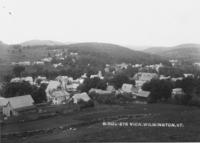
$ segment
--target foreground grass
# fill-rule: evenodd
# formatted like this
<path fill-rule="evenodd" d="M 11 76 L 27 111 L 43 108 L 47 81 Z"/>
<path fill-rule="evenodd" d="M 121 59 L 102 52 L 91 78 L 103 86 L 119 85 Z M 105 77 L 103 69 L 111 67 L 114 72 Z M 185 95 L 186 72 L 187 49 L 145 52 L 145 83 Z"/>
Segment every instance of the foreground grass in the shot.
<path fill-rule="evenodd" d="M 99 119 L 103 119 L 98 122 L 91 123 L 84 126 L 76 126 L 74 130 L 67 129 L 57 130 L 53 132 L 44 134 L 39 134 L 25 137 L 21 138 L 14 137 L 4 138 L 2 142 L 25 142 L 29 143 L 46 142 L 50 143 L 56 142 L 58 143 L 63 142 L 92 142 L 96 141 L 100 142 L 133 141 L 200 141 L 200 134 L 199 136 L 200 128 L 200 115 L 199 117 L 200 112 L 199 108 L 193 107 L 189 107 L 176 105 L 164 104 L 155 104 L 143 105 L 130 104 L 121 106 L 117 105 L 113 106 L 101 105 L 93 108 L 78 112 L 66 115 L 53 117 L 48 119 L 41 120 L 17 124 L 11 124 L 5 125 L 3 129 L 4 133 L 11 133 L 12 131 L 16 131 L 20 132 L 29 130 L 38 129 L 51 128 L 61 126 L 71 125 L 90 122 Z M 110 126 L 103 126 L 102 123 L 104 119 L 109 119 L 108 121 L 134 122 L 163 123 L 184 123 L 184 128 L 154 127 L 132 127 L 128 126 L 124 127 L 116 126 L 118 127 Z M 123 118 L 123 117 L 136 115 L 137 114 L 147 114 L 151 116 L 140 117 L 136 118 Z M 113 119 L 113 117 L 120 117 L 117 119 Z"/>

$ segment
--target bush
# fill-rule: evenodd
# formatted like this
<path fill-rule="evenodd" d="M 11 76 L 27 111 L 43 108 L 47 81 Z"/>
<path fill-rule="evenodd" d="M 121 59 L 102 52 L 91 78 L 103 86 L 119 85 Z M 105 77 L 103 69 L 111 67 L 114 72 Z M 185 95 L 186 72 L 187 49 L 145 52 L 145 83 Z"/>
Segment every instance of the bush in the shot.
<path fill-rule="evenodd" d="M 188 104 L 192 106 L 200 106 L 200 97 L 194 96 L 196 97 L 192 97 L 192 98 L 189 102 Z"/>
<path fill-rule="evenodd" d="M 188 105 L 189 102 L 191 98 L 191 96 L 187 94 L 182 94 L 184 95 L 175 95 L 174 97 L 174 101 L 176 104 L 187 105 Z"/>
<path fill-rule="evenodd" d="M 91 100 L 90 100 L 87 102 L 86 102 L 82 100 L 81 99 L 78 103 L 78 104 L 80 107 L 80 109 L 89 108 L 90 107 L 94 107 L 94 102 Z"/>
<path fill-rule="evenodd" d="M 115 95 L 115 93 L 107 94 L 100 94 L 93 92 L 92 91 L 89 95 L 91 98 L 101 104 L 119 104 L 123 103 L 132 102 L 134 100 L 132 96 L 132 94 L 127 93 Z"/>
<path fill-rule="evenodd" d="M 116 99 L 116 98 L 115 94 L 111 93 L 113 94 L 100 94 L 93 92 L 92 91 L 89 95 L 92 99 L 97 101 L 98 103 L 103 104 L 114 104 Z"/>

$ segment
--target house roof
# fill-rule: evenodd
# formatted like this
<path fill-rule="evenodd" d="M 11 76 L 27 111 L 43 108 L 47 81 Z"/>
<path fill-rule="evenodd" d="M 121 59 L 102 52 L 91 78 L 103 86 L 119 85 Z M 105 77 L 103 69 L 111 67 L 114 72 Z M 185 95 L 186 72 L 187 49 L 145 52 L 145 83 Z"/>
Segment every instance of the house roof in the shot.
<path fill-rule="evenodd" d="M 184 92 L 182 88 L 176 88 L 172 89 L 172 94 L 183 94 Z"/>
<path fill-rule="evenodd" d="M 14 109 L 25 107 L 32 106 L 34 102 L 34 101 L 31 96 L 32 95 L 23 95 L 25 96 L 20 96 L 8 98 L 6 98 L 11 105 Z"/>
<path fill-rule="evenodd" d="M 147 98 L 150 94 L 150 93 L 151 92 L 147 91 L 140 90 L 139 92 L 138 90 L 138 95 L 139 97 L 143 97 Z"/>
<path fill-rule="evenodd" d="M 157 74 L 153 73 L 142 73 L 140 79 L 141 80 L 145 81 L 149 81 L 157 76 Z"/>
<path fill-rule="evenodd" d="M 87 93 L 84 92 L 84 93 L 73 94 L 75 95 L 72 97 L 74 99 L 74 103 L 78 103 L 79 100 L 87 101 L 86 102 L 90 100 L 90 98 Z"/>
<path fill-rule="evenodd" d="M 122 85 L 122 90 L 126 92 L 131 92 L 133 88 L 133 85 L 131 84 L 126 84 L 126 83 Z"/>
<path fill-rule="evenodd" d="M 8 101 L 9 102 L 6 98 L 0 97 L 0 107 L 3 106 L 7 105 Z"/>
<path fill-rule="evenodd" d="M 53 91 L 52 96 L 55 97 L 62 97 L 63 96 L 70 97 L 70 94 L 67 92 L 63 90 L 59 90 L 57 91 Z"/>
<path fill-rule="evenodd" d="M 92 89 L 89 90 L 89 93 L 94 92 L 98 94 L 111 94 L 112 92 L 113 91 L 104 90 L 92 88 Z"/>

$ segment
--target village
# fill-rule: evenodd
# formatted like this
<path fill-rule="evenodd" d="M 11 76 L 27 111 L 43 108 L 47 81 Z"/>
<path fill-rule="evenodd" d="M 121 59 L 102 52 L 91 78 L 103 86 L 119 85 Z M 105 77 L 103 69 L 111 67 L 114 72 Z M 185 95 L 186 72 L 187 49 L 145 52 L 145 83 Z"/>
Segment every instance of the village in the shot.
<path fill-rule="evenodd" d="M 19 83 L 26 82 L 33 86 L 39 88 L 43 86 L 47 87 L 43 90 L 45 91 L 46 100 L 41 103 L 37 104 L 35 102 L 31 95 L 21 95 L 13 97 L 6 98 L 4 97 L 0 97 L 0 109 L 4 120 L 8 120 L 15 117 L 20 115 L 20 113 L 24 113 L 27 109 L 35 111 L 37 109 L 38 114 L 44 112 L 39 108 L 38 108 L 41 104 L 45 104 L 59 109 L 59 106 L 61 106 L 71 104 L 77 105 L 80 103 L 85 102 L 86 106 L 89 101 L 89 106 L 95 106 L 94 102 L 98 96 L 99 98 L 108 97 L 116 98 L 121 97 L 126 98 L 125 102 L 118 102 L 123 103 L 130 102 L 134 104 L 145 104 L 149 103 L 149 97 L 152 91 L 143 90 L 143 85 L 155 79 L 160 80 L 164 80 L 174 82 L 183 80 L 185 78 L 194 77 L 194 74 L 188 73 L 184 73 L 182 77 L 174 77 L 162 75 L 159 74 L 159 70 L 165 66 L 161 62 L 160 64 L 148 65 L 124 63 L 111 65 L 110 64 L 106 64 L 103 70 L 95 74 L 92 74 L 88 77 L 87 73 L 82 74 L 79 78 L 73 79 L 75 78 L 65 75 L 60 75 L 53 79 L 49 79 L 44 76 L 38 76 L 34 78 L 30 76 L 24 77 L 15 77 L 10 80 L 10 83 Z M 113 76 L 120 72 L 128 69 L 130 67 L 136 69 L 137 71 L 132 77 L 128 77 L 130 81 L 134 81 L 134 83 L 127 82 L 125 81 L 121 83 L 120 87 L 116 88 L 112 83 L 106 82 L 104 88 L 100 88 L 91 86 L 86 92 L 82 92 L 79 87 L 81 87 L 86 79 L 98 79 L 104 81 L 105 77 L 103 76 L 107 73 L 109 73 Z M 45 66 L 45 64 L 51 64 L 55 68 L 63 67 L 62 61 L 69 57 L 72 59 L 72 62 L 76 63 L 76 59 L 78 59 L 79 53 L 75 52 L 71 52 L 67 54 L 63 50 L 59 50 L 53 49 L 53 56 L 49 56 L 42 59 L 38 61 L 25 61 L 16 63 L 15 61 L 10 64 L 13 66 L 23 66 L 40 65 Z M 173 88 L 171 92 L 170 98 L 175 98 L 177 95 L 180 96 L 185 94 L 182 88 Z M 174 67 L 178 64 L 178 60 L 170 60 L 171 66 Z M 56 63 L 51 63 L 53 59 L 56 59 Z M 88 62 L 88 66 L 90 65 Z"/>

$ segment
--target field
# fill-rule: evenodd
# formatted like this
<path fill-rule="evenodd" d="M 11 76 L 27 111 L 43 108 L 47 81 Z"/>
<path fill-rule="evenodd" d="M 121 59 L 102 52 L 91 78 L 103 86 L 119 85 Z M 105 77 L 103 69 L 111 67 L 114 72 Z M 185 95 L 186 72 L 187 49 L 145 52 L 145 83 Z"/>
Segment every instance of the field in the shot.
<path fill-rule="evenodd" d="M 18 123 L 6 124 L 2 125 L 3 135 L 2 143 L 13 143 L 11 142 L 19 143 L 31 143 L 46 142 L 51 143 L 58 142 L 56 143 L 75 142 L 91 142 L 98 141 L 98 142 L 135 141 L 200 141 L 200 134 L 199 136 L 200 128 L 200 115 L 199 117 L 200 112 L 199 108 L 195 107 L 189 107 L 177 105 L 165 104 L 128 104 L 124 105 L 99 105 L 93 108 L 85 109 L 81 111 L 77 111 L 72 113 L 59 115 L 49 118 L 26 122 Z M 118 123 L 123 122 L 134 123 L 138 122 L 143 123 L 181 123 L 185 126 L 181 127 L 148 127 L 126 126 L 103 126 L 103 122 L 113 122 Z M 12 134 L 17 133 L 19 134 Z"/>

